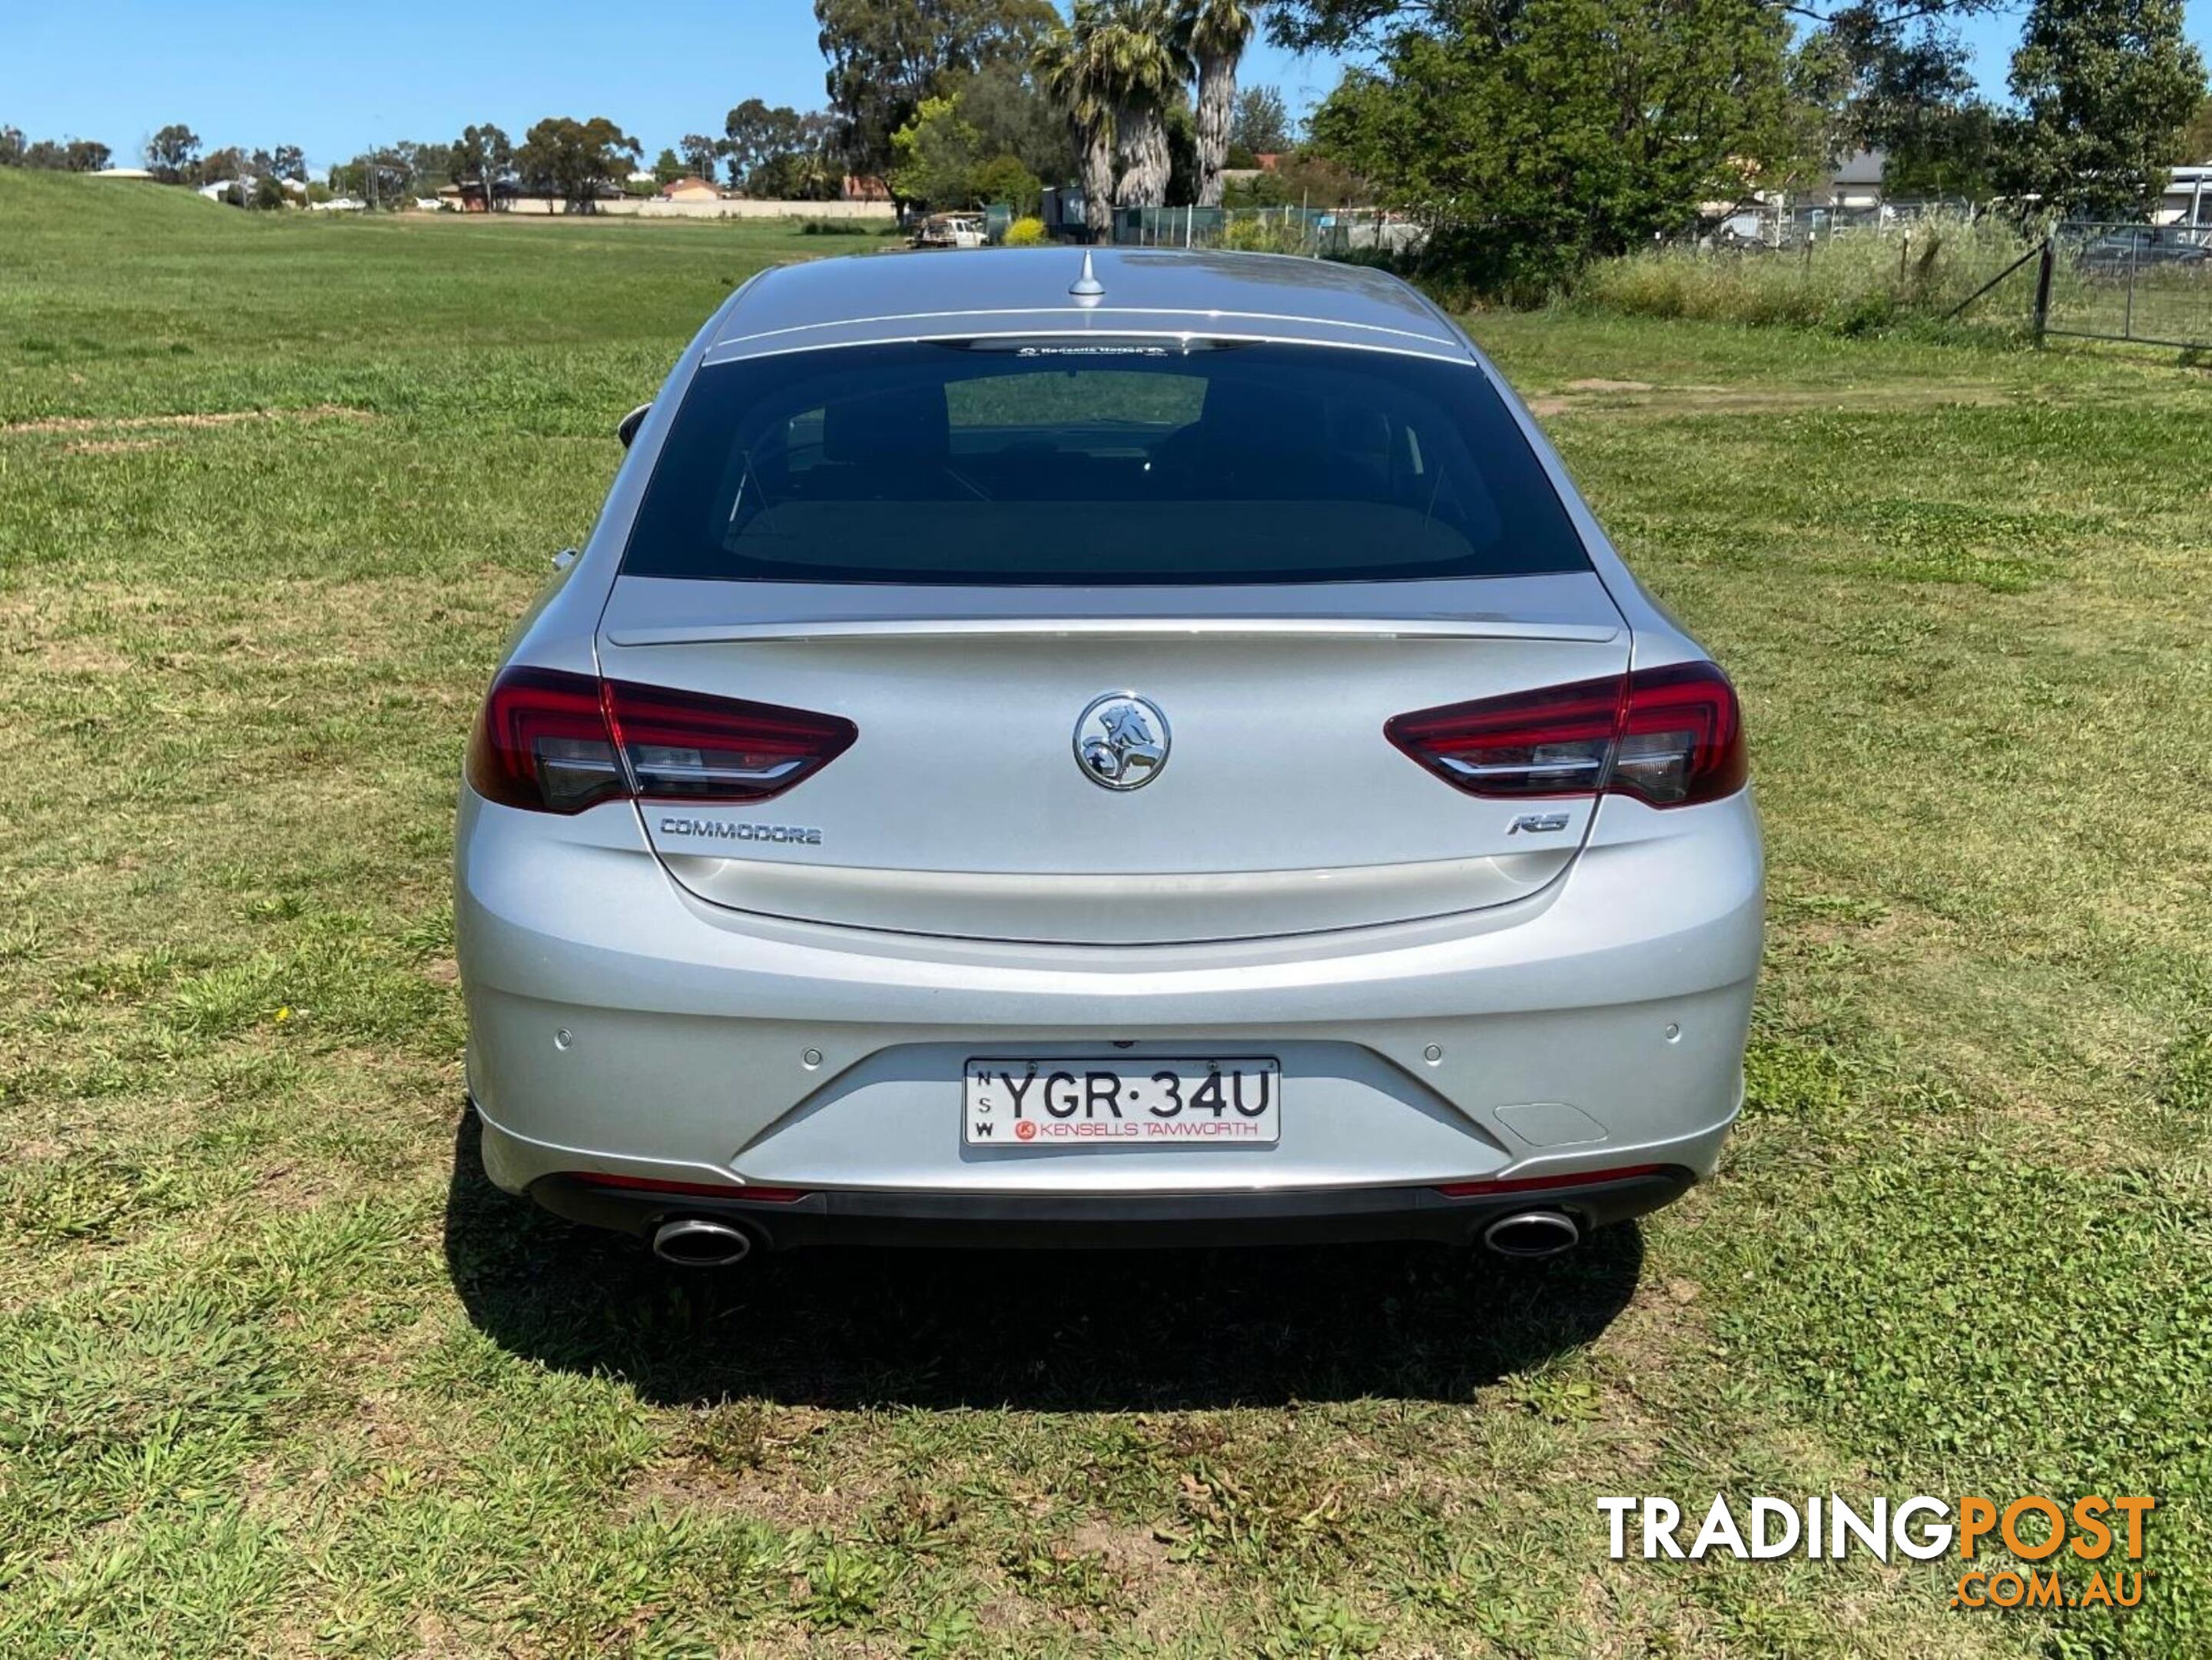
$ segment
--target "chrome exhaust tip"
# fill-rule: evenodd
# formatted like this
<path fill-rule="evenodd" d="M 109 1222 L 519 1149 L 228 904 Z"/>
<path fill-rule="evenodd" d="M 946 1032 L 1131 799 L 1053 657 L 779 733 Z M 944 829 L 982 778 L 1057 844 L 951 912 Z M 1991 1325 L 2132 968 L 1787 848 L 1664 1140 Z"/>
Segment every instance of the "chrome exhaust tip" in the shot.
<path fill-rule="evenodd" d="M 751 1254 L 753 1238 L 744 1230 L 718 1220 L 696 1217 L 675 1219 L 663 1223 L 653 1231 L 650 1246 L 655 1256 L 664 1262 L 687 1268 L 716 1268 L 733 1265 Z"/>
<path fill-rule="evenodd" d="M 1546 1210 L 1515 1213 L 1492 1223 L 1481 1231 L 1482 1242 L 1489 1250 L 1503 1256 L 1528 1261 L 1556 1256 L 1573 1248 L 1580 1240 L 1582 1231 L 1573 1219 L 1564 1212 Z"/>

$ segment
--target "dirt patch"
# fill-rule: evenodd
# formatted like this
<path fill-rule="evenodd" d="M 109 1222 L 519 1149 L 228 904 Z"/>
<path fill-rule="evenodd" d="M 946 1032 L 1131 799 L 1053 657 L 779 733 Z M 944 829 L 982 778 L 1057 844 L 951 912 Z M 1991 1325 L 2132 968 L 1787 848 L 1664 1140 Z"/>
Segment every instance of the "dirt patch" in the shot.
<path fill-rule="evenodd" d="M 817 1490 L 790 1470 L 729 1470 L 698 1458 L 650 1467 L 629 1484 L 617 1513 L 631 1520 L 656 1507 L 666 1513 L 740 1514 L 784 1529 L 808 1526 L 842 1538 L 852 1535 L 881 1490 L 866 1481 Z"/>
<path fill-rule="evenodd" d="M 1127 1584 L 1141 1587 L 1157 1577 L 1168 1560 L 1167 1548 L 1150 1529 L 1120 1525 L 1101 1519 L 1092 1519 L 1081 1523 L 1067 1539 L 1073 1551 L 1099 1559 L 1109 1571 Z"/>
<path fill-rule="evenodd" d="M 1656 389 L 1652 383 L 1626 380 L 1611 380 L 1601 378 L 1586 378 L 1567 382 L 1565 391 L 1579 392 L 1649 392 Z"/>
<path fill-rule="evenodd" d="M 0 435 L 55 435 L 155 429 L 194 429 L 220 427 L 264 421 L 340 418 L 363 421 L 374 419 L 374 412 L 349 406 L 325 404 L 297 410 L 255 410 L 127 417 L 55 417 L 0 424 Z"/>
<path fill-rule="evenodd" d="M 87 642 L 72 640 L 26 649 L 19 654 L 34 662 L 40 670 L 56 675 L 118 675 L 139 672 L 142 666 L 119 653 Z"/>
<path fill-rule="evenodd" d="M 159 440 L 145 439 L 128 440 L 100 440 L 74 442 L 62 446 L 61 453 L 64 454 L 109 454 L 157 449 L 163 447 Z"/>

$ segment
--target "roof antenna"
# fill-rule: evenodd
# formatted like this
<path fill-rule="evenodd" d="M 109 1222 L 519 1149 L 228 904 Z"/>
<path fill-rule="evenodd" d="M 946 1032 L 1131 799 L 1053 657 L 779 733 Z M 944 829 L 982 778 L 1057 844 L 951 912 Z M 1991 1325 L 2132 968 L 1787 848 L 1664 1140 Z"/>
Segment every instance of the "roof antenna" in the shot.
<path fill-rule="evenodd" d="M 1093 300 L 1103 296 L 1105 291 L 1103 284 L 1095 273 L 1091 252 L 1085 248 L 1080 276 L 1068 290 L 1069 295 L 1080 299 Z"/>

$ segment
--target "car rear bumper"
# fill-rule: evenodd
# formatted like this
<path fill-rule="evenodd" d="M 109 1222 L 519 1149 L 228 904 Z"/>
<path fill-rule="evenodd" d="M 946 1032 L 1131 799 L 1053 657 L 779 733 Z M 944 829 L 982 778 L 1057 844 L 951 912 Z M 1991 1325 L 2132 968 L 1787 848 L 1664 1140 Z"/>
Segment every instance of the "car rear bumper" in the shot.
<path fill-rule="evenodd" d="M 949 1247 L 1124 1248 L 1413 1240 L 1473 1244 L 1497 1221 L 1534 1210 L 1565 1213 L 1583 1231 L 1630 1219 L 1673 1201 L 1696 1180 L 1690 1169 L 1674 1165 L 1646 1168 L 1617 1178 L 1460 1197 L 1428 1187 L 1160 1196 L 984 1195 L 834 1190 L 772 1202 L 617 1189 L 568 1174 L 540 1177 L 528 1189 L 532 1199 L 568 1219 L 647 1237 L 663 1223 L 684 1218 L 710 1217 L 743 1228 L 760 1247 L 773 1250 L 827 1244 Z"/>
<path fill-rule="evenodd" d="M 1528 899 L 1460 916 L 1295 939 L 1141 948 L 997 945 L 861 933 L 721 911 L 678 888 L 652 854 L 633 809 L 617 803 L 566 820 L 488 806 L 465 791 L 457 870 L 457 934 L 471 1025 L 469 1079 L 495 1183 L 626 1227 L 652 1206 L 573 1191 L 576 1175 L 803 1190 L 803 1208 L 768 1212 L 777 1243 L 880 1230 L 909 1239 L 936 1231 L 1147 1232 L 1252 1225 L 1328 1237 L 1464 1237 L 1471 1213 L 1436 1189 L 1463 1181 L 1559 1179 L 1648 1164 L 1682 1174 L 1643 1189 L 1658 1204 L 1713 1168 L 1741 1098 L 1742 1053 L 1761 936 L 1757 824 L 1747 798 L 1664 813 L 1609 800 L 1572 875 Z M 962 1067 L 975 1055 L 1113 1060 L 1268 1055 L 1282 1061 L 1282 1140 L 1275 1147 L 966 1148 L 959 1138 Z"/>

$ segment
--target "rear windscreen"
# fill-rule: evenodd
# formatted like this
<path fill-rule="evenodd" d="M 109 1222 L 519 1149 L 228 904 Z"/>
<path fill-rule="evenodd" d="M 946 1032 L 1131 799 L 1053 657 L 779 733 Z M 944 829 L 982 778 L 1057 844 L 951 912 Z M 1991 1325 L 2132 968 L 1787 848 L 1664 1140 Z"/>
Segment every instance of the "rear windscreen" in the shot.
<path fill-rule="evenodd" d="M 782 354 L 702 369 L 686 394 L 656 463 L 624 556 L 625 573 L 672 578 L 957 584 L 1132 585 L 1292 582 L 1525 575 L 1588 570 L 1588 561 L 1560 501 L 1500 398 L 1476 367 L 1373 351 L 1226 343 L 1113 344 L 1056 342 L 902 344 Z"/>

